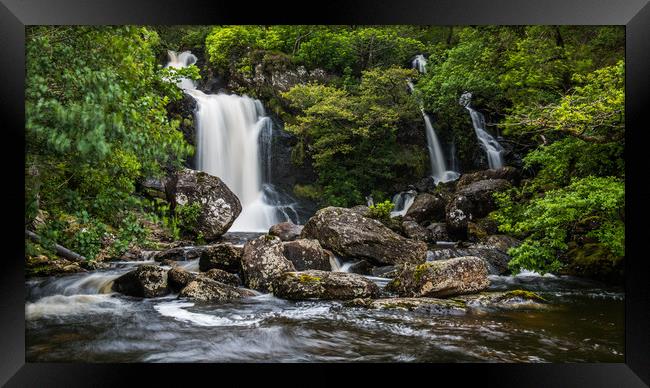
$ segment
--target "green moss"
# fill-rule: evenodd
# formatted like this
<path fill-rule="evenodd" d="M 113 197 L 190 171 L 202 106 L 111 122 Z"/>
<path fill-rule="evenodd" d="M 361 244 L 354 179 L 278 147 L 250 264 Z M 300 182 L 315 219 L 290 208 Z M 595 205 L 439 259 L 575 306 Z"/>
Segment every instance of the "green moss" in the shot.
<path fill-rule="evenodd" d="M 431 267 L 432 266 L 428 263 L 424 263 L 419 265 L 415 268 L 414 274 L 414 278 L 416 282 L 419 282 L 423 275 L 429 271 Z"/>
<path fill-rule="evenodd" d="M 501 299 L 514 298 L 520 298 L 533 301 L 547 303 L 548 301 L 537 294 L 533 292 L 529 291 L 521 290 L 514 290 L 506 292 Z"/>
<path fill-rule="evenodd" d="M 321 281 L 322 278 L 315 276 L 303 273 L 301 274 L 294 274 L 294 276 L 298 278 L 298 280 L 302 283 L 313 282 L 317 282 Z"/>

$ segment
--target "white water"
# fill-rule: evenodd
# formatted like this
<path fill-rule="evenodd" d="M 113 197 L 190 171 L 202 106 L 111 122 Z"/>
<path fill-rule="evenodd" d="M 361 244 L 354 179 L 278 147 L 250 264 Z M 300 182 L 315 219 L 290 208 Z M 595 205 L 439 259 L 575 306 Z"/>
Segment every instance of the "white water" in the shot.
<path fill-rule="evenodd" d="M 425 113 L 424 109 L 421 106 L 421 110 L 425 124 L 427 142 L 427 146 L 430 158 L 430 162 L 432 174 L 435 183 L 452 181 L 458 178 L 460 174 L 456 172 L 447 169 L 444 155 L 437 136 L 430 119 L 429 115 Z M 412 82 L 408 81 L 409 88 L 413 93 L 414 87 Z"/>
<path fill-rule="evenodd" d="M 390 214 L 391 217 L 404 216 L 413 203 L 417 194 L 414 190 L 408 190 L 397 194 L 393 197 L 392 201 L 394 205 L 394 210 Z"/>
<path fill-rule="evenodd" d="M 178 69 L 187 67 L 196 63 L 197 57 L 190 52 L 186 51 L 179 53 L 172 51 L 168 51 L 169 61 L 165 67 L 179 68 Z M 185 78 L 183 78 L 176 84 L 182 89 L 195 89 L 195 84 L 193 80 Z"/>
<path fill-rule="evenodd" d="M 483 114 L 470 107 L 472 94 L 468 92 L 462 94 L 459 101 L 460 105 L 464 106 L 470 113 L 473 125 L 477 138 L 481 144 L 487 155 L 488 163 L 490 169 L 495 169 L 503 167 L 503 162 L 502 153 L 504 149 L 493 136 L 488 133 L 485 128 L 485 120 Z"/>
<path fill-rule="evenodd" d="M 196 117 L 197 135 L 197 147 L 196 156 L 198 169 L 222 179 L 241 201 L 242 211 L 229 230 L 231 232 L 267 232 L 270 226 L 280 222 L 292 220 L 291 216 L 297 214 L 291 202 L 280 206 L 278 193 L 268 183 L 270 179 L 271 149 L 270 144 L 272 138 L 273 122 L 266 114 L 260 101 L 244 96 L 221 94 L 207 94 L 195 89 L 195 85 L 182 80 L 178 85 L 197 101 Z M 177 54 L 170 52 L 170 61 L 168 66 L 181 67 L 195 62 L 197 58 L 188 52 Z"/>
<path fill-rule="evenodd" d="M 417 54 L 419 55 L 416 55 L 412 62 L 412 67 L 418 69 L 419 72 L 423 74 L 427 72 L 426 71 L 427 59 L 421 54 Z"/>

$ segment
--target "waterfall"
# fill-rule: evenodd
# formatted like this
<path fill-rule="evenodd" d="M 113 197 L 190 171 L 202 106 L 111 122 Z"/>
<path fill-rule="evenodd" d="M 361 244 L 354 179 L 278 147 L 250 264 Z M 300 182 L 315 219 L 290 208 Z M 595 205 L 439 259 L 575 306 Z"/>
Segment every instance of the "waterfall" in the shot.
<path fill-rule="evenodd" d="M 503 167 L 503 162 L 502 153 L 504 149 L 493 136 L 488 133 L 485 128 L 486 127 L 484 115 L 470 107 L 472 94 L 468 92 L 464 92 L 459 99 L 459 104 L 465 107 L 469 111 L 477 138 L 485 151 L 487 155 L 488 163 L 490 169 L 495 169 Z"/>
<path fill-rule="evenodd" d="M 165 67 L 182 68 L 195 64 L 198 58 L 189 51 L 185 51 L 180 53 L 168 50 L 169 61 Z M 193 80 L 184 78 L 177 83 L 177 86 L 184 90 L 189 89 L 195 89 L 196 86 Z"/>
<path fill-rule="evenodd" d="M 447 170 L 445 159 L 439 140 L 433 127 L 429 116 L 421 106 L 420 109 L 425 123 L 425 127 L 427 142 L 427 146 L 430 158 L 430 160 L 432 175 L 436 184 L 440 182 L 447 182 L 458 178 L 459 174 L 455 171 Z M 412 82 L 408 80 L 408 87 L 412 93 L 414 89 L 414 86 Z"/>
<path fill-rule="evenodd" d="M 412 67 L 418 69 L 419 72 L 423 74 L 427 72 L 426 71 L 427 59 L 421 54 L 417 54 L 419 55 L 416 55 L 412 62 Z"/>
<path fill-rule="evenodd" d="M 410 207 L 413 203 L 417 194 L 416 190 L 408 190 L 397 194 L 393 197 L 392 201 L 394 205 L 394 210 L 390 214 L 391 217 L 404 216 L 407 212 Z"/>
<path fill-rule="evenodd" d="M 273 123 L 266 113 L 260 101 L 246 96 L 219 94 L 206 94 L 196 89 L 193 83 L 189 84 L 183 80 L 178 85 L 197 101 L 196 118 L 197 142 L 196 156 L 197 168 L 223 180 L 239 199 L 242 205 L 242 212 L 228 231 L 235 232 L 265 232 L 274 224 L 285 221 L 299 222 L 293 199 L 279 193 L 271 184 L 272 155 L 271 148 Z M 170 61 L 168 66 L 181 67 L 195 62 L 197 58 L 188 52 L 177 54 L 170 52 Z"/>

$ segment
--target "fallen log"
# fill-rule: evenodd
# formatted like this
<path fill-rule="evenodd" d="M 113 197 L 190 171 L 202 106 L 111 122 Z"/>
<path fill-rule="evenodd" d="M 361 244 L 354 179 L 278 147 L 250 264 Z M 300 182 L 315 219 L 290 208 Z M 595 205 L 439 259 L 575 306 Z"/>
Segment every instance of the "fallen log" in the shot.
<path fill-rule="evenodd" d="M 66 248 L 58 244 L 54 244 L 55 251 L 58 255 L 77 262 L 86 262 L 87 260 L 85 257 Z M 33 242 L 41 243 L 41 237 L 35 233 L 26 229 L 25 230 L 25 235 L 30 238 Z"/>

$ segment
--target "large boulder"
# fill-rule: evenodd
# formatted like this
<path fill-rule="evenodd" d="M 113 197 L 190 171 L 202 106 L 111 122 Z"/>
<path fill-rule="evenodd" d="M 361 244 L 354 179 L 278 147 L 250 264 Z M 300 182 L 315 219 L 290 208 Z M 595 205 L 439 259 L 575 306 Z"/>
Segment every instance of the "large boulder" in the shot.
<path fill-rule="evenodd" d="M 311 270 L 302 272 L 288 272 L 274 280 L 273 292 L 275 296 L 286 299 L 295 300 L 322 299 L 320 300 L 346 300 L 358 298 L 371 298 L 379 296 L 379 288 L 375 283 L 360 275 L 349 273 Z"/>
<path fill-rule="evenodd" d="M 420 193 L 414 200 L 412 205 L 409 208 L 404 217 L 405 220 L 413 220 L 419 223 L 444 220 L 445 216 L 445 210 L 446 202 L 442 195 L 426 193 Z"/>
<path fill-rule="evenodd" d="M 446 206 L 446 217 L 447 231 L 450 236 L 460 239 L 465 239 L 467 236 L 467 226 L 470 221 L 483 217 L 496 208 L 493 194 L 507 189 L 512 186 L 507 180 L 501 179 L 488 179 L 474 182 L 458 190 Z"/>
<path fill-rule="evenodd" d="M 303 227 L 302 225 L 297 225 L 290 222 L 281 222 L 283 223 L 276 224 L 270 227 L 268 234 L 279 237 L 283 241 L 291 241 L 295 240 L 300 237 Z"/>
<path fill-rule="evenodd" d="M 273 292 L 273 280 L 279 277 L 286 272 L 295 271 L 294 264 L 284 256 L 284 247 L 279 237 L 268 235 L 264 235 L 249 241 L 244 245 L 241 263 L 244 280 L 244 284 L 249 288 L 264 292 Z"/>
<path fill-rule="evenodd" d="M 427 242 L 433 241 L 429 230 L 421 225 L 415 221 L 411 220 L 406 220 L 402 222 L 402 228 L 404 235 L 411 239 Z"/>
<path fill-rule="evenodd" d="M 432 249 L 428 259 L 435 261 L 446 260 L 466 256 L 473 256 L 478 257 L 485 261 L 489 275 L 501 275 L 509 272 L 508 264 L 511 258 L 504 252 L 490 246 L 482 245 L 474 245 L 466 248 L 448 248 Z"/>
<path fill-rule="evenodd" d="M 202 234 L 206 240 L 213 240 L 226 233 L 232 224 L 242 211 L 241 203 L 237 197 L 220 178 L 198 171 L 183 168 L 170 178 L 166 185 L 167 198 L 175 207 L 192 205 L 198 203 L 200 208 L 198 219 L 192 230 L 195 235 Z"/>
<path fill-rule="evenodd" d="M 191 282 L 199 278 L 205 278 L 217 281 L 218 282 L 236 287 L 240 285 L 241 282 L 238 276 L 219 269 L 211 269 L 203 273 L 190 272 L 179 266 L 176 266 L 168 271 L 168 280 L 169 288 L 175 292 L 178 292 L 187 286 Z"/>
<path fill-rule="evenodd" d="M 336 254 L 343 257 L 365 258 L 380 264 L 415 263 L 421 263 L 425 261 L 427 248 L 426 243 L 405 238 L 392 231 L 377 220 L 365 217 L 358 213 L 349 209 L 336 207 L 328 207 L 320 210 L 307 222 L 302 233 L 302 238 L 308 238 L 317 239 L 324 248 L 331 250 Z"/>
<path fill-rule="evenodd" d="M 114 280 L 112 287 L 114 291 L 130 296 L 150 298 L 165 295 L 169 293 L 167 278 L 167 272 L 162 268 L 156 265 L 142 265 L 133 270 L 123 275 Z"/>
<path fill-rule="evenodd" d="M 233 273 L 238 273 L 241 268 L 241 259 L 243 251 L 243 248 L 226 242 L 227 243 L 220 243 L 208 246 L 201 252 L 199 260 L 199 269 L 204 272 L 213 269 L 218 269 Z"/>
<path fill-rule="evenodd" d="M 477 257 L 467 256 L 446 260 L 429 262 L 418 265 L 403 265 L 398 276 L 391 281 L 386 287 L 386 291 L 395 292 L 403 297 L 447 297 L 478 292 L 488 287 L 490 283 L 488 279 L 488 272 L 484 261 Z"/>
<path fill-rule="evenodd" d="M 446 223 L 433 223 L 428 225 L 426 229 L 428 230 L 430 240 L 434 242 L 443 241 L 451 241 L 451 239 L 447 232 L 447 227 Z"/>
<path fill-rule="evenodd" d="M 458 180 L 456 188 L 460 189 L 469 185 L 472 183 L 483 180 L 496 179 L 503 179 L 508 181 L 513 185 L 518 183 L 520 179 L 520 171 L 513 167 L 508 166 L 497 169 L 491 169 L 478 171 L 473 173 L 463 174 Z"/>
<path fill-rule="evenodd" d="M 546 309 L 550 307 L 548 300 L 533 292 L 518 289 L 502 292 L 482 292 L 478 294 L 470 295 L 463 295 L 458 297 L 457 300 L 465 302 L 468 307 L 481 310 L 490 310 L 494 309 L 499 310 L 542 309 Z"/>
<path fill-rule="evenodd" d="M 301 239 L 293 241 L 283 242 L 284 252 L 284 256 L 293 263 L 294 267 L 298 271 L 308 270 L 312 269 L 317 270 L 331 270 L 330 257 L 328 253 L 322 248 L 318 240 L 308 239 Z"/>
<path fill-rule="evenodd" d="M 354 299 L 344 304 L 349 307 L 361 307 L 371 309 L 395 309 L 411 311 L 427 314 L 465 314 L 468 310 L 466 304 L 462 301 L 449 299 L 429 298 L 424 297 L 422 298 L 394 298 L 370 299 Z"/>
<path fill-rule="evenodd" d="M 242 298 L 255 295 L 255 293 L 249 290 L 238 288 L 204 277 L 197 277 L 181 290 L 179 297 L 186 298 L 202 302 L 220 302 L 218 303 L 228 302 Z"/>

